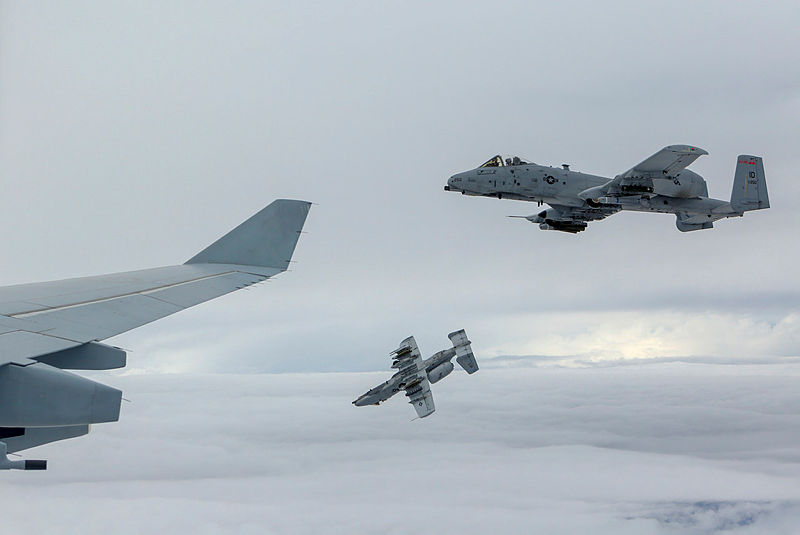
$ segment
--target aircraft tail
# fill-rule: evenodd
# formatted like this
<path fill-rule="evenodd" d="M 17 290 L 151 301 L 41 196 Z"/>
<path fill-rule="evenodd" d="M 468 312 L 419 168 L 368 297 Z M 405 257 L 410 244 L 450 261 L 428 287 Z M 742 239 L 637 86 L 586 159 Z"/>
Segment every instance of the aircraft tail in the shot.
<path fill-rule="evenodd" d="M 742 213 L 747 211 L 770 208 L 762 157 L 747 155 L 738 155 L 730 203 L 732 208 L 735 212 Z"/>
<path fill-rule="evenodd" d="M 479 368 L 473 352 L 471 348 L 471 342 L 467 337 L 464 329 L 450 333 L 448 337 L 453 344 L 457 356 L 456 360 L 461 367 L 469 374 L 475 373 Z"/>
<path fill-rule="evenodd" d="M 311 203 L 305 201 L 280 199 L 273 202 L 205 249 L 186 262 L 187 264 L 202 263 L 248 265 L 274 268 L 283 271 L 287 269 L 309 211 Z"/>

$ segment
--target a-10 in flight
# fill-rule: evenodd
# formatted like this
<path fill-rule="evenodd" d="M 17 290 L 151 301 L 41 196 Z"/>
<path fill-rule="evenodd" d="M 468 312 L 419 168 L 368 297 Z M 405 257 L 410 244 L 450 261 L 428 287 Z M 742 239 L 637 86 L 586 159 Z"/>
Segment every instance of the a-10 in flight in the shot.
<path fill-rule="evenodd" d="M 603 219 L 621 210 L 676 214 L 676 227 L 683 232 L 712 228 L 715 220 L 741 216 L 747 211 L 770 208 L 762 158 L 748 155 L 738 156 L 730 201 L 709 198 L 706 181 L 699 175 L 685 168 L 699 157 L 708 154 L 705 150 L 687 145 L 672 145 L 664 148 L 629 170 L 611 179 L 570 170 L 566 164 L 559 168 L 534 164 L 516 157 L 506 158 L 495 156 L 478 168 L 452 175 L 444 189 L 474 196 L 482 196 L 548 203 L 552 208 L 524 218 L 539 225 L 540 229 L 577 233 L 585 230 L 588 222 Z"/>
<path fill-rule="evenodd" d="M 426 359 L 422 358 L 413 335 L 400 342 L 399 348 L 392 352 L 393 360 L 391 367 L 399 370 L 389 380 L 373 388 L 351 403 L 357 406 L 378 405 L 403 390 L 420 418 L 428 416 L 435 411 L 430 385 L 439 381 L 451 373 L 455 367 L 451 361 L 454 356 L 460 366 L 469 374 L 475 373 L 479 368 L 471 348 L 471 344 L 463 329 L 449 334 L 453 347 L 438 352 Z"/>

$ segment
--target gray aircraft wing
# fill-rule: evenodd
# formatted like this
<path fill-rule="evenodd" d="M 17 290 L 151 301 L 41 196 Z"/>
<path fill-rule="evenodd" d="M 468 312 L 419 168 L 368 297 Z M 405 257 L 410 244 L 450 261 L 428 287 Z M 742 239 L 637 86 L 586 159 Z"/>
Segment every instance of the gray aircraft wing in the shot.
<path fill-rule="evenodd" d="M 676 175 L 701 156 L 709 154 L 708 152 L 700 148 L 687 145 L 673 145 L 665 147 L 627 171 L 623 176 L 645 176 L 653 178 L 660 178 L 665 176 L 672 177 Z"/>
<path fill-rule="evenodd" d="M 709 153 L 701 148 L 688 145 L 670 145 L 660 150 L 635 166 L 604 184 L 583 191 L 578 196 L 584 199 L 602 199 L 603 196 L 634 195 L 652 193 L 654 189 L 653 179 L 672 179 L 699 157 Z"/>
<path fill-rule="evenodd" d="M 402 341 L 399 348 L 393 352 L 394 357 L 392 367 L 398 369 L 400 380 L 399 386 L 405 389 L 405 393 L 420 418 L 424 418 L 435 411 L 433 399 L 423 360 L 413 335 Z"/>
<path fill-rule="evenodd" d="M 419 418 L 423 418 L 432 414 L 435 410 L 432 393 L 430 388 L 430 384 L 427 378 L 423 377 L 419 383 L 412 387 L 406 389 L 406 395 L 409 399 L 409 403 L 413 405 Z"/>
<path fill-rule="evenodd" d="M 182 265 L 51 282 L 0 287 L 0 358 L 32 357 L 89 342 L 103 340 L 203 302 L 264 280 L 287 269 L 309 209 L 310 202 L 278 199 Z"/>
<path fill-rule="evenodd" d="M 276 200 L 182 265 L 122 273 L 0 288 L 0 439 L 7 444 L 10 452 L 88 432 L 88 424 L 118 420 L 120 391 L 60 370 L 67 369 L 108 369 L 125 366 L 125 352 L 98 342 L 203 302 L 262 281 L 287 269 L 311 204 L 295 200 Z"/>
<path fill-rule="evenodd" d="M 398 386 L 399 380 L 399 376 L 395 376 L 387 381 L 371 389 L 362 395 L 355 401 L 353 403 L 359 406 L 364 405 L 378 405 L 395 395 L 399 390 Z"/>

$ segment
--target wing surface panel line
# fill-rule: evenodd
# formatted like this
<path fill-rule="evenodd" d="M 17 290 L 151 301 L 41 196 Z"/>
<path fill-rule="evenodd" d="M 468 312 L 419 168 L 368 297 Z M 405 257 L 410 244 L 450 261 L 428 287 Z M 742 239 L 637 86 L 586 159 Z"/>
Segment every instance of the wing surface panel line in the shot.
<path fill-rule="evenodd" d="M 54 307 L 51 307 L 5 315 L 6 317 L 21 318 L 25 318 L 34 317 L 41 314 L 64 310 L 94 304 L 111 301 L 136 295 L 140 295 L 150 297 L 148 294 L 201 281 L 229 275 L 238 271 L 231 270 L 223 272 L 196 278 L 189 280 L 176 283 L 168 284 L 146 290 L 130 292 L 100 299 L 89 300 L 72 304 Z"/>

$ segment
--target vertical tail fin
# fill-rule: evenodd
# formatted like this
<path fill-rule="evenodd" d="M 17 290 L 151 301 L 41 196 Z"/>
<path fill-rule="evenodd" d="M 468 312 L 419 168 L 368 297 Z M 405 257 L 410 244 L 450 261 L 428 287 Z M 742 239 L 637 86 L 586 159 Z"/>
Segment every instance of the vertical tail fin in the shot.
<path fill-rule="evenodd" d="M 479 368 L 476 360 L 471 348 L 471 342 L 467 337 L 464 329 L 449 334 L 448 337 L 452 342 L 457 356 L 456 360 L 461 367 L 469 374 L 475 373 Z"/>
<path fill-rule="evenodd" d="M 738 156 L 731 198 L 731 206 L 734 211 L 741 213 L 748 211 L 769 208 L 769 200 L 762 158 L 757 156 L 742 155 Z"/>

